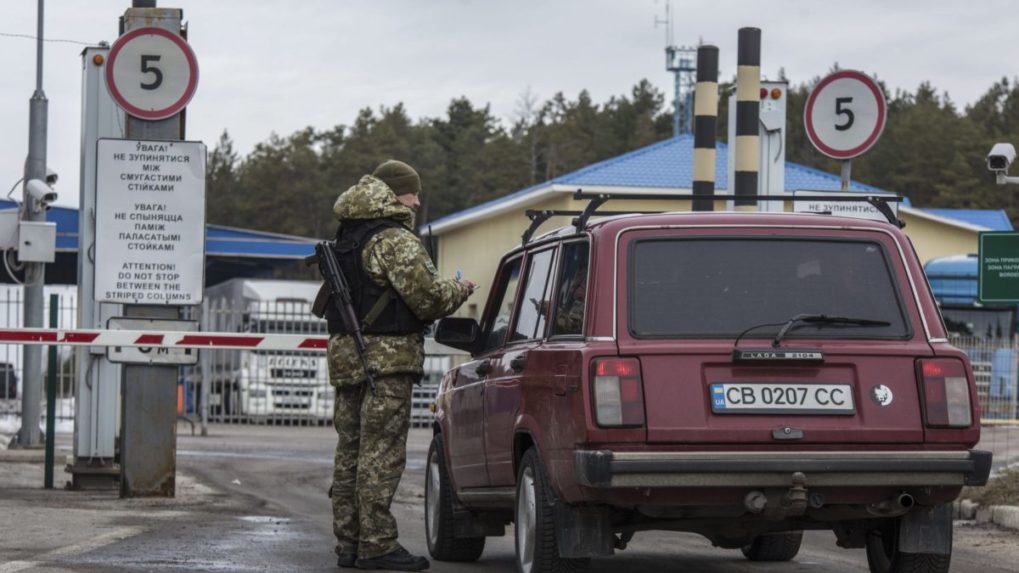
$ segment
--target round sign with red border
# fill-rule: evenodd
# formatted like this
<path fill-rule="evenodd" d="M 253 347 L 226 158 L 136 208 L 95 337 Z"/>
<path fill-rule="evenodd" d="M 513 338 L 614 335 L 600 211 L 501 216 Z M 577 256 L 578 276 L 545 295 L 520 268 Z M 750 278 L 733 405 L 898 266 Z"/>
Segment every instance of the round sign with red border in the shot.
<path fill-rule="evenodd" d="M 823 154 L 836 159 L 847 160 L 863 154 L 876 143 L 883 131 L 886 121 L 887 106 L 884 95 L 878 84 L 870 77 L 858 71 L 842 70 L 831 74 L 821 80 L 811 92 L 805 105 L 804 122 L 808 137 L 813 145 Z"/>
<path fill-rule="evenodd" d="M 105 73 L 108 89 L 115 102 L 130 115 L 147 120 L 157 120 L 171 117 L 184 109 L 195 93 L 198 79 L 198 68 L 196 56 L 186 41 L 178 35 L 164 29 L 155 27 L 143 27 L 131 31 L 119 37 L 112 47 L 108 56 Z"/>

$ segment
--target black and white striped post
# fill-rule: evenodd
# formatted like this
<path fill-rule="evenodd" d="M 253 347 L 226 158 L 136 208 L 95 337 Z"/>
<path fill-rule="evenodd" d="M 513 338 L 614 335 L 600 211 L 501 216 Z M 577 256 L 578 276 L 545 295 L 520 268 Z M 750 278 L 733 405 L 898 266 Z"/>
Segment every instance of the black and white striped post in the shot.
<path fill-rule="evenodd" d="M 695 197 L 692 204 L 692 211 L 711 211 L 714 207 L 714 197 L 716 161 L 716 131 L 718 107 L 718 61 L 719 51 L 716 46 L 703 45 L 698 47 L 697 54 L 696 80 L 694 110 L 694 157 L 692 192 Z"/>
<path fill-rule="evenodd" d="M 738 40 L 735 140 L 735 172 L 733 186 L 735 198 L 734 205 L 737 210 L 756 209 L 756 196 L 758 192 L 759 152 L 760 78 L 761 29 L 748 27 L 739 29 Z"/>

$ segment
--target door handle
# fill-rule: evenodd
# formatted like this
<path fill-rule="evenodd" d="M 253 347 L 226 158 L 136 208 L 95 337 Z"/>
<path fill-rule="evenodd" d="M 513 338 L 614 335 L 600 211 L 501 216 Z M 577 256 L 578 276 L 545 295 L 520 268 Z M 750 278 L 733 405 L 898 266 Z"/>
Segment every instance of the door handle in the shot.
<path fill-rule="evenodd" d="M 475 369 L 476 374 L 480 377 L 484 377 L 488 375 L 492 370 L 492 366 L 490 362 L 486 360 L 478 364 Z"/>
<path fill-rule="evenodd" d="M 519 373 L 523 371 L 526 365 L 526 355 L 520 354 L 511 359 L 510 364 L 511 369 L 515 372 Z"/>

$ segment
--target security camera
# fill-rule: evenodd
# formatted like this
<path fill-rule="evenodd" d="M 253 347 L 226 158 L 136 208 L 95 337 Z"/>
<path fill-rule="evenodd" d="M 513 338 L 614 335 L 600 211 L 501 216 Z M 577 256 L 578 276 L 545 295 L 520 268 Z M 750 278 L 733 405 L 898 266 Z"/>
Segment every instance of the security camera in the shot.
<path fill-rule="evenodd" d="M 26 186 L 30 195 L 35 201 L 38 208 L 46 208 L 57 199 L 58 195 L 49 185 L 38 179 L 32 179 L 27 182 Z"/>
<path fill-rule="evenodd" d="M 1014 146 L 1009 143 L 996 143 L 987 156 L 987 169 L 995 173 L 1006 174 L 1010 166 L 1016 158 L 1016 151 Z"/>
<path fill-rule="evenodd" d="M 53 185 L 57 182 L 58 178 L 58 173 L 47 167 L 46 182 L 49 185 Z"/>

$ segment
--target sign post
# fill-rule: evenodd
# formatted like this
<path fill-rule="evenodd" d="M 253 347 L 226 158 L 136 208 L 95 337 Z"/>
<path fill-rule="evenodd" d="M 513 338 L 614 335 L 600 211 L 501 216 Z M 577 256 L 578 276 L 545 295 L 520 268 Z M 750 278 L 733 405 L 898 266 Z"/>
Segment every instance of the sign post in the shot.
<path fill-rule="evenodd" d="M 979 235 L 978 298 L 981 303 L 1019 303 L 1019 232 L 982 232 Z"/>
<path fill-rule="evenodd" d="M 123 33 L 111 48 L 105 73 L 110 96 L 128 115 L 124 137 L 135 141 L 104 143 L 97 168 L 97 211 L 111 227 L 97 222 L 96 300 L 124 303 L 124 318 L 151 320 L 178 320 L 182 305 L 199 303 L 204 262 L 204 147 L 180 141 L 184 135 L 183 111 L 196 90 L 198 74 L 197 60 L 181 34 L 182 10 L 171 8 L 137 7 L 128 9 L 123 18 Z M 177 365 L 124 364 L 121 407 L 121 497 L 175 495 Z"/>
<path fill-rule="evenodd" d="M 808 137 L 816 149 L 827 156 L 842 161 L 842 190 L 848 192 L 851 172 L 851 159 L 868 151 L 879 139 L 885 126 L 887 109 L 884 95 L 880 87 L 872 78 L 858 71 L 842 70 L 833 73 L 822 79 L 809 95 L 804 112 L 804 123 Z"/>

